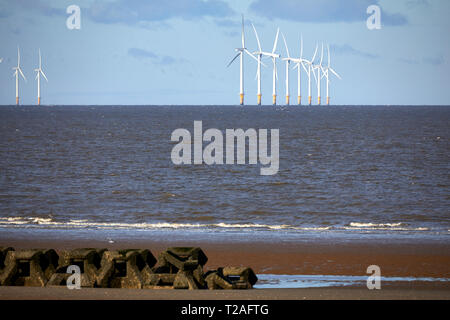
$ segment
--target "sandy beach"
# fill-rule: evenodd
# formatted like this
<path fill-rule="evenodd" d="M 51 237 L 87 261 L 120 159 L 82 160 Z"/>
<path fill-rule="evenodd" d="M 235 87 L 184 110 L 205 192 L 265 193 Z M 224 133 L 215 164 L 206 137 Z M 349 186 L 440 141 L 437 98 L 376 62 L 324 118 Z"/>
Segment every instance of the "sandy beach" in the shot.
<path fill-rule="evenodd" d="M 156 258 L 158 253 L 171 246 L 200 246 L 209 258 L 204 270 L 209 270 L 228 265 L 251 267 L 258 274 L 323 275 L 351 275 L 366 276 L 366 267 L 373 264 L 380 265 L 382 276 L 391 277 L 407 277 L 450 278 L 450 246 L 444 243 L 380 243 L 372 242 L 330 243 L 322 242 L 300 243 L 241 243 L 237 242 L 219 243 L 172 242 L 162 241 L 122 241 L 113 244 L 97 240 L 73 241 L 67 239 L 58 241 L 50 239 L 14 239 L 0 239 L 0 246 L 11 246 L 17 249 L 24 248 L 53 248 L 59 250 L 86 247 L 93 247 L 113 249 L 136 248 L 150 249 Z M 0 287 L 0 299 L 29 299 L 36 300 L 45 299 L 122 300 L 126 299 L 137 300 L 145 299 L 154 300 L 300 300 L 308 299 L 319 300 L 342 299 L 346 300 L 363 299 L 380 299 L 384 300 L 411 299 L 450 300 L 450 285 L 448 281 L 412 281 L 408 282 L 382 283 L 382 290 L 369 290 L 363 285 L 346 287 L 257 289 L 232 291 L 216 291 L 204 290 L 196 291 L 174 290 L 104 289 L 96 288 L 92 289 L 70 290 L 62 288 Z"/>
<path fill-rule="evenodd" d="M 173 290 L 163 289 L 159 290 L 84 288 L 77 290 L 70 290 L 66 288 L 6 287 L 0 287 L 0 300 L 450 300 L 450 286 L 423 285 L 413 286 L 405 284 L 404 285 L 388 286 L 379 290 L 368 290 L 367 288 L 345 287 L 290 289 L 270 289 L 232 290 L 197 290 L 193 291 L 183 290 Z"/>
<path fill-rule="evenodd" d="M 202 248 L 208 258 L 205 270 L 229 265 L 250 267 L 258 274 L 277 274 L 344 275 L 366 275 L 366 270 L 369 265 L 378 265 L 381 269 L 382 276 L 450 278 L 450 244 L 428 242 L 395 242 L 391 243 L 374 241 L 359 241 L 330 243 L 325 241 L 276 243 L 262 242 L 235 242 L 231 241 L 222 243 L 212 242 L 204 242 L 139 240 L 121 241 L 113 244 L 93 239 L 78 240 L 44 238 L 14 239 L 3 239 L 0 235 L 0 246 L 10 246 L 17 249 L 26 248 L 52 248 L 56 250 L 90 247 L 113 249 L 149 249 L 156 258 L 158 253 L 172 246 L 197 246 Z"/>

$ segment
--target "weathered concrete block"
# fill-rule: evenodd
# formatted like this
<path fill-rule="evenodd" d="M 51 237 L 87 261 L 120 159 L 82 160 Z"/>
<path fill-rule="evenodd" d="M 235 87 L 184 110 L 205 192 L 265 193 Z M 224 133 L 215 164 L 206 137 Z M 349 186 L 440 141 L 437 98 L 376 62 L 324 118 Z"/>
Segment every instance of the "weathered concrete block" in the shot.
<path fill-rule="evenodd" d="M 206 281 L 208 289 L 214 290 L 215 289 L 251 289 L 257 281 L 257 277 L 251 268 L 241 267 L 227 267 L 223 268 L 219 268 L 215 271 L 210 271 L 206 273 Z"/>
<path fill-rule="evenodd" d="M 203 267 L 206 263 L 208 259 L 204 253 L 200 248 L 194 247 L 172 247 L 161 253 L 158 257 L 158 262 L 155 268 L 155 273 L 177 273 L 179 269 L 183 271 L 190 270 L 195 270 L 199 265 Z"/>
<path fill-rule="evenodd" d="M 149 281 L 152 273 L 153 273 L 151 269 L 156 262 L 156 260 L 149 250 L 126 249 L 128 250 L 108 251 L 104 252 L 101 264 L 101 270 L 96 282 L 100 287 L 123 288 L 143 288 L 145 283 Z"/>
<path fill-rule="evenodd" d="M 12 266 L 10 266 L 7 270 L 5 263 L 6 258 L 8 251 L 14 251 L 14 248 L 10 247 L 0 247 L 0 287 L 4 283 L 6 278 L 8 277 L 11 272 Z"/>
<path fill-rule="evenodd" d="M 53 249 L 46 250 L 34 249 L 27 249 L 29 250 L 8 251 L 4 263 L 5 267 L 0 276 L 0 281 L 1 285 L 12 286 L 38 286 L 42 287 L 46 285 L 49 279 L 56 270 L 58 255 Z"/>
<path fill-rule="evenodd" d="M 66 285 L 67 278 L 72 274 L 67 274 L 67 268 L 71 265 L 77 265 L 80 269 L 81 287 L 95 287 L 99 273 L 100 273 L 101 261 L 102 256 L 106 249 L 85 248 L 76 249 L 67 251 L 62 251 L 59 256 L 58 264 L 58 268 L 47 283 L 48 286 L 55 286 Z"/>
<path fill-rule="evenodd" d="M 158 262 L 153 269 L 154 273 L 159 274 L 177 274 L 173 284 L 174 288 L 193 289 L 197 289 L 206 288 L 206 283 L 204 278 L 203 267 L 206 263 L 208 259 L 204 253 L 200 248 L 192 247 L 172 247 L 159 254 L 158 258 Z"/>
<path fill-rule="evenodd" d="M 249 284 L 250 288 L 256 283 L 258 279 L 256 275 L 252 269 L 247 267 L 224 267 L 222 270 L 223 275 L 228 278 L 237 283 L 239 282 Z"/>
<path fill-rule="evenodd" d="M 174 283 L 173 285 L 174 289 L 187 289 L 191 290 L 202 289 L 206 288 L 206 283 L 203 277 L 203 271 L 200 276 L 195 274 L 195 269 L 194 271 L 190 270 L 186 271 L 179 270 L 175 278 Z M 200 265 L 199 268 L 201 268 Z"/>
<path fill-rule="evenodd" d="M 154 274 L 150 274 L 149 278 L 145 283 L 143 287 L 143 288 L 148 289 L 159 289 L 157 288 L 173 289 L 175 279 L 177 275 L 178 274 L 164 273 L 152 273 Z"/>
<path fill-rule="evenodd" d="M 10 247 L 0 247 L 0 272 L 5 268 L 5 264 L 4 264 L 6 257 L 8 251 L 14 251 L 14 248 Z"/>

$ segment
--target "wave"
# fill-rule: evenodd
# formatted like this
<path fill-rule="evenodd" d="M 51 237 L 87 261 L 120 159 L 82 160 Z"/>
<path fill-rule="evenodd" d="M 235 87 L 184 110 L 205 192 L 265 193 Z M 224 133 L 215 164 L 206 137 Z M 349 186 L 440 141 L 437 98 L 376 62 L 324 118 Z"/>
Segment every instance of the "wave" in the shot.
<path fill-rule="evenodd" d="M 348 231 L 352 230 L 359 231 L 383 230 L 394 231 L 428 231 L 430 228 L 420 227 L 409 227 L 401 223 L 368 223 L 352 222 L 346 226 L 295 226 L 287 224 L 273 224 L 275 225 L 252 223 L 228 223 L 224 222 L 210 223 L 183 223 L 161 222 L 148 223 L 146 222 L 137 223 L 115 222 L 99 222 L 86 219 L 71 219 L 68 221 L 57 221 L 52 218 L 34 217 L 0 217 L 0 227 L 6 228 L 10 227 L 17 228 L 63 228 L 78 229 L 117 229 L 140 230 L 173 229 L 221 230 L 257 230 L 280 231 L 307 231 L 324 232 L 332 230 L 335 231 Z"/>
<path fill-rule="evenodd" d="M 427 231 L 430 229 L 428 228 L 422 227 L 418 227 L 414 228 L 408 227 L 404 224 L 400 222 L 396 223 L 367 223 L 352 222 L 347 226 L 343 227 L 348 230 L 357 230 L 355 229 L 364 230 L 382 230 L 405 231 Z"/>
<path fill-rule="evenodd" d="M 61 222 L 55 221 L 50 218 L 23 217 L 0 217 L 0 226 L 12 226 L 16 225 L 23 226 L 31 226 L 43 225 L 57 227 L 88 228 L 115 229 L 160 229 L 167 228 L 171 229 L 190 228 L 213 228 L 236 229 L 259 229 L 280 230 L 285 229 L 308 230 L 328 230 L 330 227 L 322 228 L 324 227 L 313 228 L 309 227 L 301 228 L 288 225 L 272 225 L 248 223 L 249 224 L 233 224 L 221 222 L 219 223 L 204 224 L 196 223 L 172 223 L 168 222 L 146 223 L 132 223 L 110 222 L 100 222 L 90 221 L 86 219 L 72 219 L 66 222 Z"/>

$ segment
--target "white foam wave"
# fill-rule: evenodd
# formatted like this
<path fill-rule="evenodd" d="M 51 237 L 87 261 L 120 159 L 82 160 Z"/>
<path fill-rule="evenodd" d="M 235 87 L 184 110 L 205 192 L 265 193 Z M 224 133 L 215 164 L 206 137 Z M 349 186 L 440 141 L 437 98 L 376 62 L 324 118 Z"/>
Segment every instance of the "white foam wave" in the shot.
<path fill-rule="evenodd" d="M 383 223 L 379 224 L 373 223 L 365 223 L 351 222 L 350 225 L 352 227 L 390 227 L 398 227 L 402 225 L 402 223 Z"/>
<path fill-rule="evenodd" d="M 313 231 L 324 231 L 329 230 L 332 228 L 330 227 L 294 227 L 292 228 L 296 230 Z"/>
<path fill-rule="evenodd" d="M 294 230 L 317 231 L 322 231 L 329 230 L 331 227 L 295 227 L 287 224 L 275 225 L 249 223 L 245 224 L 220 222 L 220 223 L 203 224 L 195 223 L 171 223 L 167 222 L 153 223 L 132 223 L 110 222 L 97 222 L 84 219 L 72 219 L 66 222 L 56 221 L 50 218 L 30 217 L 0 217 L 0 226 L 35 226 L 37 225 L 42 226 L 66 228 L 85 228 L 108 229 L 178 229 L 183 228 L 187 229 L 192 228 L 207 228 L 212 229 L 216 228 L 233 229 L 254 229 L 277 230 Z"/>
<path fill-rule="evenodd" d="M 321 232 L 331 230 L 364 230 L 368 231 L 373 230 L 404 231 L 426 231 L 430 229 L 422 227 L 413 228 L 407 227 L 402 223 L 368 223 L 352 222 L 347 226 L 340 227 L 334 226 L 320 227 L 304 226 L 294 226 L 286 224 L 275 225 L 246 223 L 241 224 L 237 223 L 225 223 L 225 222 L 205 224 L 193 223 L 173 223 L 167 222 L 145 223 L 105 222 L 98 222 L 85 219 L 72 219 L 68 221 L 56 221 L 51 218 L 33 217 L 0 217 L 0 227 L 36 227 L 38 226 L 52 228 L 98 229 L 118 229 L 141 230 L 168 229 L 243 229 L 253 230 L 256 229 L 260 230 L 301 231 L 313 231 Z"/>
<path fill-rule="evenodd" d="M 352 222 L 347 226 L 342 227 L 347 230 L 380 230 L 403 231 L 428 231 L 429 229 L 430 228 L 423 227 L 419 227 L 415 228 L 407 227 L 402 223 L 401 222 L 395 223 L 364 223 Z"/>

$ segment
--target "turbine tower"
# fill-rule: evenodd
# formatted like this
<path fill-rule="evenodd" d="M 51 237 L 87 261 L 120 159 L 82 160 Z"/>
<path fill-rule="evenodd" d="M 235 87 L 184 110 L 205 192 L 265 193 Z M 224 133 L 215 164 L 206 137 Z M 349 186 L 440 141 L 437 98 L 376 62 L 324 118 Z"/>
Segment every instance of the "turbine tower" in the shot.
<path fill-rule="evenodd" d="M 280 55 L 275 53 L 276 48 L 279 34 L 279 28 L 278 28 L 272 52 L 266 52 L 262 51 L 258 35 L 256 29 L 253 24 L 252 24 L 256 37 L 258 45 L 258 51 L 254 52 L 258 57 L 257 82 L 258 80 L 258 105 L 261 105 L 261 67 L 262 61 L 261 63 L 262 56 L 267 56 L 272 58 L 273 64 L 273 104 L 276 105 L 276 80 L 277 76 L 276 63 L 276 58 L 280 58 Z"/>
<path fill-rule="evenodd" d="M 286 105 L 288 105 L 290 104 L 290 100 L 289 81 L 289 70 L 290 62 L 293 61 L 294 61 L 294 59 L 290 57 L 290 56 L 287 44 L 283 33 L 281 33 L 282 35 L 286 50 L 287 58 L 283 58 L 282 60 L 286 61 Z"/>
<path fill-rule="evenodd" d="M 298 59 L 294 58 L 290 59 L 297 64 L 293 67 L 297 69 L 297 74 L 298 94 L 298 105 L 301 105 L 301 98 L 302 100 L 301 91 L 301 68 L 303 68 L 306 72 L 308 75 L 308 69 L 306 69 L 305 64 L 306 66 L 311 63 L 307 60 L 303 58 L 303 38 L 301 35 L 300 42 L 301 43 L 300 50 L 300 58 Z"/>
<path fill-rule="evenodd" d="M 304 62 L 308 67 L 309 68 L 304 67 L 308 77 L 308 105 L 311 105 L 312 101 L 311 90 L 311 71 L 315 77 L 313 68 L 313 64 L 317 53 L 318 47 L 318 45 L 316 45 L 316 48 L 313 56 L 311 60 L 312 61 L 304 60 Z"/>
<path fill-rule="evenodd" d="M 39 68 L 34 70 L 36 72 L 37 72 L 36 76 L 38 88 L 38 105 L 40 105 L 41 96 L 40 95 L 40 76 L 42 73 L 42 75 L 48 83 L 48 80 L 45 74 L 42 69 L 41 57 L 41 53 L 39 48 Z"/>
<path fill-rule="evenodd" d="M 318 104 L 320 107 L 321 103 L 321 80 L 323 77 L 323 76 L 320 71 L 324 71 L 323 68 L 322 64 L 323 60 L 323 43 L 322 43 L 320 64 L 314 65 L 313 70 L 313 74 L 315 78 L 317 84 L 318 96 Z M 314 71 L 316 68 L 318 73 L 316 78 Z"/>
<path fill-rule="evenodd" d="M 13 71 L 14 69 L 15 71 L 13 75 L 16 79 L 16 105 L 19 105 L 19 73 L 23 78 L 26 82 L 26 78 L 23 73 L 20 67 L 20 51 L 18 46 L 18 63 L 17 67 L 13 67 Z"/>
<path fill-rule="evenodd" d="M 324 76 L 326 79 L 326 83 L 327 101 L 327 105 L 330 105 L 329 86 L 330 78 L 329 80 L 330 73 L 329 75 L 330 70 L 338 79 L 342 80 L 342 78 L 337 74 L 335 70 L 331 68 L 330 57 L 330 51 L 329 46 L 327 43 L 328 59 L 328 66 L 324 68 Z"/>
<path fill-rule="evenodd" d="M 234 50 L 238 52 L 235 57 L 231 60 L 227 67 L 228 67 L 238 58 L 236 57 L 240 57 L 240 105 L 244 105 L 244 75 L 243 77 L 244 71 L 243 60 L 244 56 L 244 52 L 248 54 L 250 56 L 257 61 L 259 61 L 246 49 L 245 45 L 244 26 L 244 18 L 242 14 L 242 33 L 241 38 L 242 42 L 242 46 L 241 48 L 237 48 Z"/>

